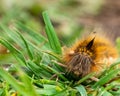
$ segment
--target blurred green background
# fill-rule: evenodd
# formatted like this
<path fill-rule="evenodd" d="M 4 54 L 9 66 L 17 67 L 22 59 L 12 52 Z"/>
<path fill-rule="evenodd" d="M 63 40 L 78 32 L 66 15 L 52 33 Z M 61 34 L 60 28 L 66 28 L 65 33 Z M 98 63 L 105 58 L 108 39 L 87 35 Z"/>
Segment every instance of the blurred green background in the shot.
<path fill-rule="evenodd" d="M 42 12 L 45 10 L 47 10 L 54 26 L 56 31 L 57 32 L 60 39 L 61 39 L 61 43 L 70 44 L 74 41 L 71 40 L 75 40 L 76 36 L 79 36 L 80 32 L 84 32 L 97 31 L 104 31 L 109 33 L 110 34 L 115 34 L 113 35 L 112 35 L 114 40 L 115 40 L 117 36 L 120 36 L 120 31 L 119 33 L 120 25 L 119 23 L 120 19 L 120 1 L 118 0 L 115 1 L 115 2 L 112 0 L 18 0 L 1 0 L 0 3 L 0 19 L 2 24 L 2 22 L 6 23 L 10 23 L 9 24 L 14 22 L 14 20 L 18 20 L 22 21 L 29 26 L 34 29 L 38 32 L 43 32 L 44 30 L 43 25 L 44 27 L 44 25 L 41 13 Z M 7 15 L 9 15 L 10 16 L 6 18 Z"/>

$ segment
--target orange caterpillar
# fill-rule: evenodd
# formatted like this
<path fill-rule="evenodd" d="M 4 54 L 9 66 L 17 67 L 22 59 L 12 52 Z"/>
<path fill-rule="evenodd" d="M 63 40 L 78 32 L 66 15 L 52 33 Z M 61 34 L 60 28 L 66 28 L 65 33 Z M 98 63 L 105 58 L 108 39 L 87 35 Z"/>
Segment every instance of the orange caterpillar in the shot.
<path fill-rule="evenodd" d="M 104 69 L 109 67 L 118 57 L 118 53 L 117 50 L 110 40 L 104 36 L 103 36 L 99 34 L 93 34 L 89 36 L 84 38 L 84 39 L 77 41 L 72 47 L 67 49 L 67 53 L 66 51 L 64 55 L 64 60 L 67 67 L 66 66 L 67 70 L 67 73 L 72 73 L 76 78 L 78 77 L 82 77 L 88 74 L 88 73 L 95 72 L 96 72 L 96 75 L 100 74 Z"/>

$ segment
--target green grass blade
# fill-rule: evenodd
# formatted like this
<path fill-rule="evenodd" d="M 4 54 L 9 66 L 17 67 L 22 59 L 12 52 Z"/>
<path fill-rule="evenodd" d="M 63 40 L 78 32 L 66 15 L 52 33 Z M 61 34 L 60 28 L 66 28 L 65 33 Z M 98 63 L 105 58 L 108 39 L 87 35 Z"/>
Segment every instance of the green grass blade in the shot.
<path fill-rule="evenodd" d="M 0 39 L 0 43 L 6 47 L 14 56 L 20 58 L 18 59 L 22 59 L 21 60 L 25 65 L 26 63 L 26 62 L 25 58 L 22 53 L 22 52 L 18 50 L 12 45 L 7 41 L 3 39 Z"/>
<path fill-rule="evenodd" d="M 36 92 L 32 84 L 31 80 L 26 74 L 21 71 L 23 70 L 19 70 L 20 77 L 24 85 L 26 92 L 29 96 L 37 96 Z"/>
<path fill-rule="evenodd" d="M 41 64 L 41 66 L 47 69 L 51 70 L 52 73 L 53 71 L 53 73 L 58 75 L 56 76 L 58 76 L 62 79 L 66 81 L 67 81 L 67 77 L 66 79 L 64 75 L 63 77 L 63 74 L 60 73 L 56 70 L 52 68 L 47 65 L 43 64 Z"/>
<path fill-rule="evenodd" d="M 23 33 L 25 33 L 29 34 L 29 35 L 33 41 L 34 40 L 36 43 L 41 44 L 39 43 L 44 43 L 44 46 L 42 46 L 43 49 L 47 49 L 50 48 L 48 42 L 46 38 L 40 34 L 39 34 L 35 32 L 27 26 L 26 26 L 20 22 L 17 22 L 16 25 L 17 28 L 23 31 Z"/>
<path fill-rule="evenodd" d="M 80 86 L 74 87 L 79 91 L 80 95 L 81 96 L 87 96 L 87 93 L 85 88 L 81 85 L 78 85 Z"/>
<path fill-rule="evenodd" d="M 4 34 L 8 36 L 3 38 L 5 38 L 5 39 L 16 42 L 17 44 L 24 47 L 23 43 L 19 37 L 17 33 L 9 29 L 6 25 L 0 24 L 0 28 L 3 30 L 2 34 L 3 32 L 7 34 Z"/>
<path fill-rule="evenodd" d="M 28 45 L 28 44 L 22 35 L 18 32 L 19 35 L 23 41 L 25 46 L 26 46 L 27 52 L 31 60 L 33 60 L 33 58 L 34 58 L 32 53 Z"/>
<path fill-rule="evenodd" d="M 20 78 L 21 78 L 23 82 L 21 83 L 20 83 L 15 79 L 14 78 L 14 77 L 9 74 L 7 73 L 9 72 L 4 71 L 1 67 L 0 70 L 0 75 L 10 84 L 21 94 L 23 94 L 23 96 L 37 96 L 36 92 L 35 91 L 33 86 L 32 85 L 31 81 L 26 74 L 25 74 L 20 70 L 19 69 L 18 67 L 17 67 L 19 71 Z"/>
<path fill-rule="evenodd" d="M 9 40 L 13 41 L 14 42 L 24 50 L 24 49 L 26 46 L 25 42 L 23 42 L 23 41 L 17 33 L 20 31 L 18 29 L 16 33 L 16 30 L 11 30 L 6 26 L 2 24 L 0 24 L 0 28 L 2 28 L 3 32 L 6 33 L 7 37 L 5 37 Z M 38 42 L 37 41 L 39 41 L 39 43 L 42 43 L 47 41 L 43 39 L 37 39 L 39 38 L 43 38 L 38 35 L 39 34 L 32 33 L 32 31 L 31 31 L 27 34 L 30 34 L 31 33 L 31 38 L 30 39 L 32 40 L 27 40 L 28 38 L 24 40 L 28 43 L 26 44 L 30 46 L 28 47 L 32 50 L 36 49 L 37 51 L 38 49 L 38 54 L 41 50 L 41 49 L 45 49 L 43 50 L 47 49 L 48 51 L 49 47 L 47 42 L 47 45 L 45 42 L 45 46 L 41 46 L 40 48 L 37 46 L 36 46 L 31 42 L 29 41 L 32 41 L 35 37 L 35 42 L 37 42 L 38 45 Z"/>
<path fill-rule="evenodd" d="M 52 78 L 52 76 L 51 72 L 46 69 L 48 68 L 43 68 L 43 66 L 41 65 L 38 66 L 38 65 L 31 61 L 29 61 L 27 65 L 27 66 L 37 77 L 38 78 L 42 78 L 49 79 L 51 76 Z"/>
<path fill-rule="evenodd" d="M 106 88 L 102 87 L 98 89 L 101 91 L 97 93 L 99 94 L 96 96 L 113 96 L 111 93 L 106 90 Z"/>
<path fill-rule="evenodd" d="M 94 75 L 96 73 L 91 73 L 87 75 L 74 84 L 74 86 L 76 86 L 80 84 Z"/>
<path fill-rule="evenodd" d="M 43 12 L 43 17 L 45 24 L 46 33 L 48 37 L 49 42 L 51 47 L 55 53 L 62 54 L 61 46 L 57 36 L 53 27 L 51 23 L 48 15 L 47 12 Z"/>
<path fill-rule="evenodd" d="M 120 70 L 120 69 L 115 69 L 117 70 L 113 70 L 105 76 L 101 78 L 100 79 L 100 80 L 93 85 L 93 87 L 94 89 L 99 87 L 99 86 L 103 85 L 109 81 L 117 75 Z"/>
<path fill-rule="evenodd" d="M 13 78 L 14 77 L 9 74 L 7 73 L 9 72 L 4 71 L 1 67 L 0 69 L 0 75 L 9 83 L 22 94 L 25 95 L 26 95 L 25 91 L 24 86 L 19 84 L 17 80 Z"/>

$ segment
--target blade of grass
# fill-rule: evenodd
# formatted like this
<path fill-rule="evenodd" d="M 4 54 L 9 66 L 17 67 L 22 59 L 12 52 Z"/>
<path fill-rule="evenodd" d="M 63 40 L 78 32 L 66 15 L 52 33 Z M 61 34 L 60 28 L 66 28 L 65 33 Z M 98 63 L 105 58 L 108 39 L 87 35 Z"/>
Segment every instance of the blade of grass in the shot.
<path fill-rule="evenodd" d="M 85 88 L 81 85 L 74 87 L 79 91 L 80 95 L 81 96 L 87 96 L 87 93 Z"/>
<path fill-rule="evenodd" d="M 50 51 L 43 51 L 43 52 L 48 54 L 56 58 L 57 60 L 62 61 L 61 58 L 61 56 Z"/>
<path fill-rule="evenodd" d="M 24 46 L 22 41 L 20 39 L 18 35 L 19 34 L 15 34 L 17 33 L 9 29 L 6 25 L 0 24 L 0 28 L 2 29 L 5 34 L 6 32 L 7 37 L 4 37 L 8 40 L 10 40 L 15 42 L 19 45 L 23 47 Z"/>
<path fill-rule="evenodd" d="M 20 31 L 16 29 L 16 30 L 10 30 L 8 27 L 2 24 L 0 24 L 0 28 L 2 28 L 3 31 L 6 33 L 6 35 L 9 35 L 6 38 L 9 39 L 15 42 L 16 44 L 19 45 L 20 47 L 24 49 L 26 46 L 25 43 L 23 43 L 23 40 L 21 40 L 20 36 L 17 34 Z M 35 49 L 38 50 L 39 52 L 41 52 L 40 48 L 38 46 L 36 46 L 32 42 L 30 42 L 30 40 L 28 40 L 27 39 L 25 40 L 30 47 L 29 48 L 32 50 Z M 41 49 L 44 49 L 45 50 L 45 49 L 48 49 L 49 47 L 46 47 L 46 46 L 41 46 Z M 31 37 L 33 38 L 36 37 L 37 34 L 35 34 L 35 36 L 33 35 Z M 42 40 L 41 42 L 43 42 Z M 38 40 L 39 41 L 38 39 L 36 41 Z M 16 30 L 17 30 L 17 31 Z M 31 31 L 32 32 L 32 31 Z M 30 33 L 29 33 L 30 34 Z M 38 36 L 39 37 L 39 36 Z M 32 40 L 32 39 L 31 39 Z M 41 39 L 40 39 L 41 40 Z M 44 40 L 45 41 L 45 40 Z M 47 44 L 48 45 L 48 44 Z"/>
<path fill-rule="evenodd" d="M 29 61 L 27 65 L 27 67 L 31 70 L 32 70 L 33 73 L 39 78 L 43 78 L 48 79 L 52 76 L 51 72 L 48 72 L 46 68 L 45 70 L 40 64 L 39 66 L 34 63 L 35 62 Z"/>
<path fill-rule="evenodd" d="M 26 46 L 27 52 L 31 60 L 33 60 L 33 58 L 34 58 L 32 53 L 28 45 L 28 44 L 22 35 L 18 32 L 19 35 L 23 41 L 25 46 Z"/>
<path fill-rule="evenodd" d="M 40 65 L 46 69 L 47 69 L 51 70 L 54 74 L 58 74 L 56 75 L 58 76 L 62 79 L 66 81 L 67 81 L 67 78 L 66 78 L 60 73 L 56 70 L 52 68 L 47 65 L 43 64 Z"/>
<path fill-rule="evenodd" d="M 43 13 L 43 18 L 45 23 L 45 27 L 46 33 L 48 37 L 49 42 L 51 47 L 55 53 L 62 54 L 61 46 L 57 36 L 51 22 L 48 15 L 46 11 L 44 12 Z"/>
<path fill-rule="evenodd" d="M 98 89 L 101 91 L 97 93 L 99 94 L 96 96 L 114 96 L 109 92 L 103 87 L 102 87 Z"/>
<path fill-rule="evenodd" d="M 22 94 L 26 96 L 27 96 L 23 85 L 19 84 L 17 80 L 16 82 L 16 79 L 12 78 L 14 77 L 12 76 L 5 71 L 1 68 L 0 69 L 0 75 L 9 83 Z"/>
<path fill-rule="evenodd" d="M 77 82 L 73 85 L 76 86 L 88 79 L 94 75 L 96 73 L 91 73 L 85 76 L 85 77 L 81 79 Z"/>
<path fill-rule="evenodd" d="M 36 92 L 32 84 L 32 80 L 21 70 L 18 68 L 19 74 L 23 84 L 24 84 L 25 90 L 26 90 L 28 95 L 31 96 L 37 96 Z"/>
<path fill-rule="evenodd" d="M 26 63 L 26 62 L 25 58 L 22 53 L 22 52 L 18 50 L 12 45 L 7 41 L 3 39 L 0 39 L 0 43 L 5 46 L 5 47 L 9 49 L 9 50 L 14 56 L 20 58 L 18 59 L 22 59 L 21 60 L 25 65 Z"/>
<path fill-rule="evenodd" d="M 116 69 L 117 69 L 120 63 L 120 59 L 117 60 L 117 61 L 112 64 L 111 65 L 110 67 L 104 70 L 100 76 L 100 78 L 104 77 L 105 75 L 105 74 L 109 73 L 109 71 Z"/>
<path fill-rule="evenodd" d="M 99 81 L 95 83 L 92 87 L 95 89 L 102 85 L 103 85 L 116 76 L 120 70 L 120 69 L 115 69 L 117 70 L 113 70 L 110 72 L 105 76 L 101 78 L 100 79 Z"/>
<path fill-rule="evenodd" d="M 0 70 L 0 75 L 10 84 L 21 94 L 23 94 L 23 96 L 37 96 L 36 91 L 35 93 L 34 87 L 33 87 L 31 82 L 29 81 L 31 81 L 29 77 L 28 79 L 28 77 L 25 73 L 21 72 L 23 71 L 19 69 L 18 66 L 16 67 L 19 71 L 19 75 L 23 82 L 19 83 L 15 78 L 14 80 L 14 77 L 9 74 L 7 73 L 9 72 L 4 71 L 1 67 Z"/>
<path fill-rule="evenodd" d="M 20 22 L 17 22 L 16 25 L 17 28 L 23 31 L 23 33 L 25 33 L 29 34 L 29 35 L 31 38 L 33 40 L 37 43 L 45 42 L 43 48 L 43 49 L 47 49 L 50 48 L 48 42 L 46 38 L 40 34 L 39 34 L 35 32 L 27 26 L 26 26 Z"/>
<path fill-rule="evenodd" d="M 66 91 L 66 89 L 64 89 L 57 85 L 44 84 L 43 87 L 44 85 L 44 89 L 40 90 L 39 91 L 40 94 L 51 96 L 64 96 Z M 68 96 L 67 94 L 66 96 Z"/>

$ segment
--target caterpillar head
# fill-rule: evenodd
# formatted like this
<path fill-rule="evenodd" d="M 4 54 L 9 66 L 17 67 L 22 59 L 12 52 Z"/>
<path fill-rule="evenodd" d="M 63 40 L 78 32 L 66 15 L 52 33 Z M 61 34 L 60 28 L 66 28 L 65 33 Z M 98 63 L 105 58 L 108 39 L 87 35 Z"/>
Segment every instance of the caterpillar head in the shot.
<path fill-rule="evenodd" d="M 94 63 L 94 62 L 91 57 L 92 53 L 91 54 L 91 49 L 94 43 L 94 39 L 96 38 L 93 38 L 92 40 L 88 42 L 89 43 L 84 46 L 81 45 L 77 48 L 71 52 L 69 61 L 67 63 L 67 71 L 68 75 L 69 73 L 73 75 L 74 78 L 75 76 L 75 78 L 87 75 L 90 71 L 91 67 Z"/>

